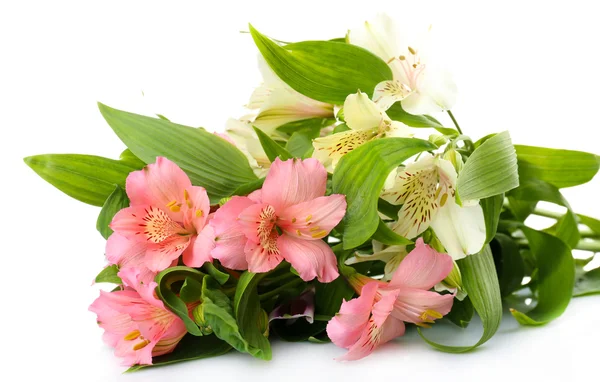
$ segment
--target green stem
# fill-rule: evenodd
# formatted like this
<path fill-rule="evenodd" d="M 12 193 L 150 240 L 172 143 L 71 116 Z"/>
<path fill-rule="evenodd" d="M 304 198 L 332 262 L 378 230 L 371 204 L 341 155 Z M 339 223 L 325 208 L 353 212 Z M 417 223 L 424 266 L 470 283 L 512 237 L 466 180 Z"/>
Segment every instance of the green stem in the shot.
<path fill-rule="evenodd" d="M 586 251 L 593 252 L 595 253 L 600 252 L 600 240 L 580 240 L 577 244 L 573 249 L 581 250 Z M 524 248 L 528 248 L 530 243 L 525 239 L 520 239 L 515 242 L 521 247 Z"/>
<path fill-rule="evenodd" d="M 539 216 L 546 217 L 554 219 L 558 219 L 563 218 L 564 214 L 559 212 L 551 211 L 541 208 L 536 207 L 532 214 L 534 214 Z"/>
<path fill-rule="evenodd" d="M 447 110 L 447 112 L 456 128 L 459 133 L 460 134 L 462 135 L 463 133 L 457 121 L 450 110 Z"/>
<path fill-rule="evenodd" d="M 283 291 L 290 288 L 294 287 L 302 283 L 303 283 L 303 279 L 297 278 L 281 286 L 261 295 L 260 296 L 260 301 L 263 301 L 273 297 L 279 294 Z"/>
<path fill-rule="evenodd" d="M 261 285 L 267 286 L 271 285 L 276 284 L 281 281 L 296 277 L 296 275 L 290 272 L 287 272 L 283 274 L 269 279 L 267 278 L 264 279 L 265 283 Z"/>

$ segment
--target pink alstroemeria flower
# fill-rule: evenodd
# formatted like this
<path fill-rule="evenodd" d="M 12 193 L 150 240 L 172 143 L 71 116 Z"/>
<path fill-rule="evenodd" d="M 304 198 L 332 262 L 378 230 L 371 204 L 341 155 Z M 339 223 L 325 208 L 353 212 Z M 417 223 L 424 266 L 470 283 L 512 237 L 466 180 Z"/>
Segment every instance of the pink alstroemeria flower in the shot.
<path fill-rule="evenodd" d="M 451 272 L 453 265 L 451 257 L 437 252 L 419 238 L 415 249 L 409 253 L 396 270 L 391 281 L 387 283 L 371 279 L 365 276 L 359 276 L 350 282 L 356 287 L 362 286 L 359 298 L 343 302 L 339 313 L 328 323 L 327 334 L 334 344 L 349 350 L 340 360 L 356 360 L 367 356 L 378 346 L 404 334 L 406 322 L 426 327 L 436 319 L 441 318 L 451 310 L 454 294 L 441 295 L 429 290 L 435 285 L 445 278 Z"/>
<path fill-rule="evenodd" d="M 336 259 L 330 247 L 322 240 L 341 220 L 345 214 L 346 204 L 344 195 L 324 196 L 326 190 L 327 172 L 321 163 L 314 159 L 299 160 L 295 159 L 284 161 L 276 159 L 271 166 L 261 190 L 257 191 L 246 197 L 234 197 L 216 212 L 209 225 L 214 228 L 215 240 L 215 248 L 210 254 L 228 268 L 256 272 L 266 272 L 271 270 L 285 259 L 297 270 L 301 278 L 307 281 L 316 277 L 321 282 L 330 282 L 338 277 Z"/>
<path fill-rule="evenodd" d="M 211 205 L 204 187 L 193 186 L 188 176 L 174 163 L 165 158 L 158 157 L 155 164 L 150 164 L 142 170 L 133 172 L 127 177 L 126 190 L 131 206 L 118 212 L 113 219 L 110 226 L 115 232 L 109 237 L 106 248 L 106 255 L 111 263 L 123 266 L 122 262 L 127 262 L 127 266 L 140 268 L 145 267 L 151 272 L 159 272 L 167 268 L 183 254 L 183 262 L 189 267 L 200 267 L 204 262 L 212 260 L 210 253 L 213 247 L 213 228 L 206 224 Z"/>
<path fill-rule="evenodd" d="M 164 307 L 164 303 L 155 297 L 154 290 L 157 284 L 155 282 L 141 283 L 139 277 L 139 271 L 132 268 L 118 272 L 125 285 L 124 290 L 109 292 L 101 291 L 99 296 L 88 309 L 97 315 L 98 325 L 105 330 L 103 338 L 106 343 L 115 349 L 115 356 L 124 358 L 123 364 L 127 366 L 138 364 L 152 364 L 152 357 L 170 353 L 187 332 L 182 320 Z"/>

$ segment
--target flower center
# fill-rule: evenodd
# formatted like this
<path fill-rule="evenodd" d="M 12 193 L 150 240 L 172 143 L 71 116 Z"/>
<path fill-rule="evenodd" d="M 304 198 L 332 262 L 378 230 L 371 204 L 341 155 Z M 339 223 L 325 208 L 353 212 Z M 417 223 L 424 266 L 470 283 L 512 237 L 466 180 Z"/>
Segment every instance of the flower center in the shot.
<path fill-rule="evenodd" d="M 190 234 L 185 228 L 170 218 L 166 212 L 158 208 L 151 206 L 145 210 L 146 214 L 142 219 L 144 223 L 139 224 L 143 231 L 137 233 L 142 233 L 146 236 L 147 240 L 153 243 L 160 243 L 169 238 L 176 235 L 180 235 L 182 236 Z"/>
<path fill-rule="evenodd" d="M 408 85 L 412 91 L 417 88 L 417 83 L 420 76 L 423 72 L 425 68 L 425 64 L 422 64 L 417 50 L 409 46 L 407 48 L 409 53 L 408 56 L 400 55 L 398 58 L 401 67 L 408 81 Z"/>
<path fill-rule="evenodd" d="M 140 339 L 139 340 L 141 341 L 134 343 L 132 349 L 135 351 L 139 350 L 147 346 L 151 341 L 147 339 L 142 336 L 139 330 L 135 330 L 122 337 L 126 341 L 132 341 Z"/>

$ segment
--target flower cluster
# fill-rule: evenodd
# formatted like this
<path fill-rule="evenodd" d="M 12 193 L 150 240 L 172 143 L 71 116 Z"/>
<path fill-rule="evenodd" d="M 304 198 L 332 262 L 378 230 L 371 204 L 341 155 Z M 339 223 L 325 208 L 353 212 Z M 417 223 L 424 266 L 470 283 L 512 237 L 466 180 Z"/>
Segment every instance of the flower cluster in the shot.
<path fill-rule="evenodd" d="M 40 155 L 24 159 L 39 175 L 75 199 L 101 207 L 97 228 L 106 240 L 106 266 L 94 280 L 115 284 L 111 291 L 102 291 L 90 307 L 104 333 L 104 340 L 132 369 L 224 354 L 233 349 L 265 360 L 271 359 L 270 337 L 332 343 L 348 350 L 339 360 L 355 360 L 367 356 L 380 345 L 403 335 L 408 326 L 417 326 L 424 339 L 435 320 L 443 319 L 465 328 L 476 310 L 483 321 L 486 336 L 474 346 L 457 348 L 426 341 L 443 351 L 464 352 L 486 342 L 498 328 L 504 303 L 522 325 L 541 325 L 560 316 L 573 296 L 600 293 L 598 271 L 587 266 L 594 259 L 574 260 L 572 249 L 600 252 L 600 221 L 572 211 L 559 189 L 587 183 L 598 171 L 600 162 L 595 154 L 512 144 L 508 131 L 473 140 L 462 131 L 451 111 L 458 91 L 451 77 L 428 48 L 431 27 L 414 38 L 396 31 L 391 19 L 382 15 L 349 31 L 344 39 L 290 43 L 274 42 L 250 26 L 250 33 L 260 53 L 259 66 L 264 82 L 251 95 L 246 116 L 228 120 L 223 134 L 116 110 L 100 103 L 100 111 L 127 148 L 119 160 L 83 155 Z M 527 226 L 532 214 L 555 218 L 556 223 L 540 231 Z M 560 214 L 539 209 L 538 201 L 554 202 L 567 210 Z M 523 295 L 538 306 L 514 305 Z"/>

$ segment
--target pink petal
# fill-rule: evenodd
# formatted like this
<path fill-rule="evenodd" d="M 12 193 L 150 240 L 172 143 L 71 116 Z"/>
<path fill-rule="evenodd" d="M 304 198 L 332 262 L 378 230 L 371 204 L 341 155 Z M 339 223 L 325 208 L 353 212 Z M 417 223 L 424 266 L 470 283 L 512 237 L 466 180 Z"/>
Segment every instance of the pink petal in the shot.
<path fill-rule="evenodd" d="M 389 317 L 381 327 L 377 326 L 373 320 L 370 320 L 368 324 L 362 332 L 360 338 L 354 345 L 350 347 L 347 353 L 341 357 L 336 359 L 340 361 L 348 361 L 361 359 L 372 353 L 377 347 L 405 333 L 405 326 L 403 322 L 392 317 Z"/>
<path fill-rule="evenodd" d="M 255 273 L 267 272 L 273 269 L 283 261 L 283 257 L 276 251 L 270 251 L 266 249 L 260 244 L 248 240 L 244 250 L 249 271 Z"/>
<path fill-rule="evenodd" d="M 157 244 L 149 245 L 145 258 L 145 265 L 152 271 L 159 272 L 169 267 L 172 262 L 178 258 L 187 247 L 189 245 L 191 238 L 190 236 L 173 236 Z"/>
<path fill-rule="evenodd" d="M 454 295 L 451 294 L 441 295 L 435 292 L 427 291 L 419 289 L 405 288 L 400 288 L 395 291 L 397 296 L 394 305 L 394 309 L 391 314 L 396 318 L 406 322 L 416 323 L 431 322 L 436 319 L 449 313 L 453 305 Z M 433 315 L 427 312 L 435 313 Z"/>
<path fill-rule="evenodd" d="M 390 287 L 407 287 L 428 290 L 448 276 L 453 268 L 452 258 L 446 254 L 439 253 L 428 245 L 424 244 L 423 239 L 419 238 L 416 243 L 416 247 L 404 258 L 395 272 L 390 283 Z"/>
<path fill-rule="evenodd" d="M 192 187 L 191 182 L 185 172 L 174 163 L 163 157 L 157 157 L 156 163 L 147 165 L 143 170 L 132 172 L 128 177 L 126 183 L 126 191 L 132 206 L 143 204 L 153 205 L 160 207 L 164 207 L 173 201 L 183 202 L 184 197 L 183 190 Z"/>
<path fill-rule="evenodd" d="M 375 297 L 378 287 L 377 283 L 369 283 L 363 287 L 362 294 L 358 297 L 349 301 L 344 301 L 341 306 L 339 313 L 334 316 L 329 322 L 327 326 L 327 334 L 334 344 L 340 347 L 348 348 L 358 341 L 369 320 Z"/>
<path fill-rule="evenodd" d="M 105 252 L 108 260 L 110 264 L 115 264 L 121 267 L 138 267 L 143 265 L 147 244 L 145 241 L 130 240 L 116 232 L 114 232 L 107 240 Z"/>
<path fill-rule="evenodd" d="M 254 191 L 248 195 L 248 198 L 256 203 L 262 203 L 262 189 L 259 189 Z"/>
<path fill-rule="evenodd" d="M 253 201 L 246 197 L 234 196 L 226 203 L 214 213 L 213 218 L 209 224 L 214 229 L 215 239 L 215 247 L 211 253 L 212 257 L 219 260 L 223 266 L 230 269 L 241 270 L 247 270 L 248 266 L 244 252 L 245 245 L 248 240 L 242 231 L 239 223 L 237 219 L 242 211 L 254 203 Z"/>
<path fill-rule="evenodd" d="M 331 248 L 322 240 L 305 240 L 286 234 L 282 234 L 277 241 L 277 245 L 283 257 L 296 269 L 303 280 L 309 281 L 317 277 L 318 281 L 323 283 L 327 283 L 336 279 L 339 275 L 337 268 L 337 260 Z"/>
<path fill-rule="evenodd" d="M 293 159 L 281 161 L 278 157 L 272 164 L 265 180 L 262 190 L 262 202 L 272 205 L 276 211 L 282 211 L 287 207 L 317 198 L 324 195 L 326 190 L 327 172 L 321 163 L 312 158 L 303 160 Z"/>
<path fill-rule="evenodd" d="M 206 223 L 210 210 L 210 202 L 206 191 L 203 187 L 193 186 L 185 190 L 188 194 L 184 194 L 185 203 L 181 207 L 183 212 L 185 225 L 188 230 L 194 229 L 197 232 L 201 232 Z"/>
<path fill-rule="evenodd" d="M 211 225 L 206 225 L 196 238 L 190 241 L 190 244 L 183 253 L 182 258 L 185 265 L 189 267 L 201 267 L 206 262 L 212 262 L 211 252 L 215 246 L 214 237 L 214 231 Z"/>
<path fill-rule="evenodd" d="M 378 302 L 373 306 L 372 315 L 374 321 L 377 326 L 382 326 L 386 320 L 390 317 L 391 312 L 393 311 L 397 296 L 397 293 L 380 293 L 380 298 Z"/>
<path fill-rule="evenodd" d="M 336 194 L 329 196 L 321 196 L 309 201 L 297 204 L 286 208 L 282 213 L 278 214 L 278 220 L 277 225 L 286 232 L 293 236 L 297 236 L 310 240 L 317 240 L 324 237 L 341 221 L 345 214 L 346 210 L 346 205 L 345 196 Z"/>

